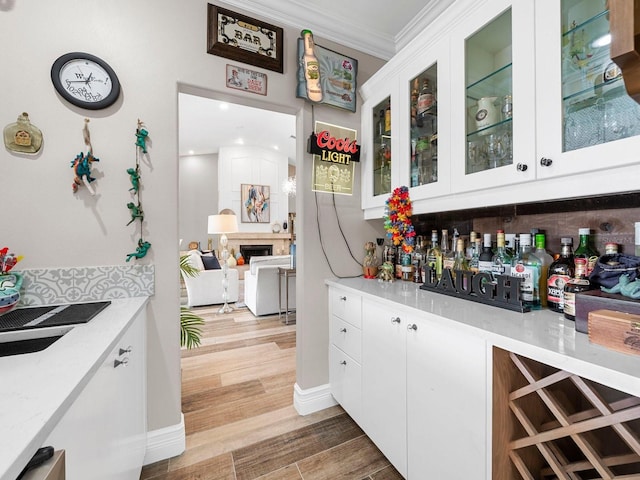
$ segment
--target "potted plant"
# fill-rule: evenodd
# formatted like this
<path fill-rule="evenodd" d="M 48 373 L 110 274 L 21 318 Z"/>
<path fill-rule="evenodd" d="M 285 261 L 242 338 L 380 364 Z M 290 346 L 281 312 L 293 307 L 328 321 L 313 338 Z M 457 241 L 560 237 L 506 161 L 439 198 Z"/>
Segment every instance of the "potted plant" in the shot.
<path fill-rule="evenodd" d="M 180 333 L 181 346 L 190 349 L 199 346 L 201 342 L 202 331 L 200 327 L 204 324 L 204 320 L 199 316 L 192 312 L 189 308 L 181 306 L 180 309 L 180 317 L 181 335 Z M 192 266 L 188 261 L 189 257 L 187 254 L 180 257 L 180 269 L 186 276 L 194 277 L 199 274 L 199 270 Z"/>

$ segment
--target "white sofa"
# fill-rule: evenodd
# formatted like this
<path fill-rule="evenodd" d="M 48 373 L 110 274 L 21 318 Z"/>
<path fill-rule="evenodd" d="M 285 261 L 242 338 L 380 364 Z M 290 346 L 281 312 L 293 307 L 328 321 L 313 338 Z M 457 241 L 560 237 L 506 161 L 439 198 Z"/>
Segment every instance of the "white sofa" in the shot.
<path fill-rule="evenodd" d="M 187 304 L 189 307 L 224 303 L 223 294 L 223 274 L 222 269 L 205 270 L 200 251 L 195 250 L 190 250 L 187 254 L 189 258 L 188 262 L 198 270 L 199 274 L 194 277 L 187 276 L 181 271 L 182 276 L 184 280 L 187 292 Z M 237 270 L 230 268 L 228 271 L 228 296 L 227 303 L 237 302 L 239 297 L 239 276 Z"/>
<path fill-rule="evenodd" d="M 249 267 L 244 276 L 244 301 L 250 311 L 257 316 L 279 313 L 279 308 L 278 293 L 280 280 L 278 276 L 278 267 L 290 267 L 290 255 L 283 255 L 281 256 L 255 256 L 251 257 Z M 289 278 L 289 310 L 295 309 L 295 278 Z M 285 298 L 284 279 L 282 279 L 281 293 L 283 310 L 285 303 Z"/>

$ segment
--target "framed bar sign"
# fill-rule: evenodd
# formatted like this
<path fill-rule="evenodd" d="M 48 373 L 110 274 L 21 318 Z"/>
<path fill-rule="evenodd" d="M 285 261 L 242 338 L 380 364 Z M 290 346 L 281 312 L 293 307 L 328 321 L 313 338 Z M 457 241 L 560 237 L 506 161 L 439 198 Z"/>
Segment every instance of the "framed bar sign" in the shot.
<path fill-rule="evenodd" d="M 228 64 L 226 66 L 226 87 L 241 90 L 262 95 L 267 95 L 267 75 L 263 73 Z"/>
<path fill-rule="evenodd" d="M 281 73 L 283 73 L 283 29 L 208 3 L 207 38 L 207 49 L 208 53 Z"/>

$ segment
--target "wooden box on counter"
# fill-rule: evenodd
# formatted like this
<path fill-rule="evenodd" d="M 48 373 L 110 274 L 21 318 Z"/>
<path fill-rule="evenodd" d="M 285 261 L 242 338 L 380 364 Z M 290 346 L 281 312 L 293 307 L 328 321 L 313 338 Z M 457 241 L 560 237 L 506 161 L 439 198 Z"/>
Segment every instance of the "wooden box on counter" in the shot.
<path fill-rule="evenodd" d="M 596 310 L 590 312 L 588 316 L 588 333 L 590 342 L 598 344 L 617 351 L 636 355 L 640 355 L 640 315 L 608 310 Z"/>
<path fill-rule="evenodd" d="M 575 304 L 576 311 L 575 320 L 575 327 L 578 332 L 584 333 L 588 333 L 588 320 L 589 312 L 602 309 L 640 315 L 640 300 L 635 300 L 620 294 L 611 294 L 603 292 L 599 290 L 590 290 L 576 295 Z"/>

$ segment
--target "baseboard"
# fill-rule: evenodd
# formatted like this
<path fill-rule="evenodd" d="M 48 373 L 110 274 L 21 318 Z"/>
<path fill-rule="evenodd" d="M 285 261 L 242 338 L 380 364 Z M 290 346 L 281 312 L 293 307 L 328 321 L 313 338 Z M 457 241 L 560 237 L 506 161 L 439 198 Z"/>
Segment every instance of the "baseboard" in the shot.
<path fill-rule="evenodd" d="M 331 394 L 329 384 L 302 390 L 297 383 L 294 386 L 294 407 L 298 413 L 303 416 L 337 405 L 337 403 Z"/>
<path fill-rule="evenodd" d="M 182 454 L 186 448 L 186 439 L 185 432 L 184 415 L 181 413 L 181 423 L 153 431 L 147 432 L 147 445 L 143 464 L 147 465 Z"/>

